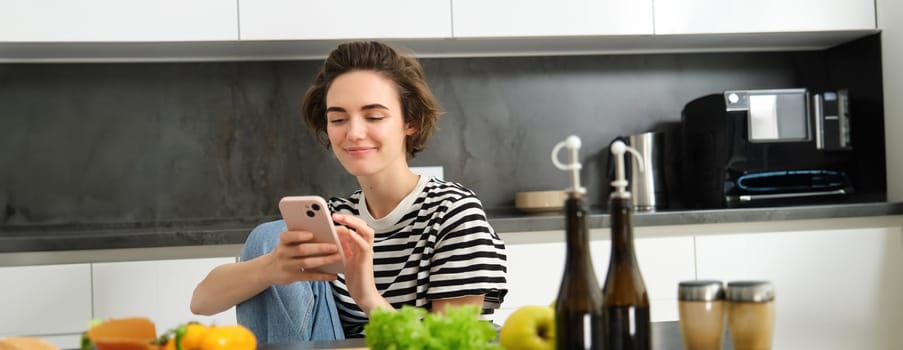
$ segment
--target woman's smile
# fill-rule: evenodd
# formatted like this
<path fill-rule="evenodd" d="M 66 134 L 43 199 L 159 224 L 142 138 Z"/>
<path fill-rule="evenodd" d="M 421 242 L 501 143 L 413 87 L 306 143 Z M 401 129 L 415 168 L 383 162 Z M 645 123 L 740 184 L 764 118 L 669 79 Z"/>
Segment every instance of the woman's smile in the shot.
<path fill-rule="evenodd" d="M 372 153 L 378 149 L 375 147 L 355 146 L 353 147 L 348 147 L 344 148 L 345 152 L 354 157 L 362 157 Z"/>

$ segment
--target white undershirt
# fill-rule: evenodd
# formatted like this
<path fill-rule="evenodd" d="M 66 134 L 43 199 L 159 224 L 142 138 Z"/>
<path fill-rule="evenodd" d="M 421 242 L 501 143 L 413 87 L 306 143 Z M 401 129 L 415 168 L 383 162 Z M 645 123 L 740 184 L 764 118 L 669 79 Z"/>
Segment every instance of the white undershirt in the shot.
<path fill-rule="evenodd" d="M 360 213 L 359 217 L 365 221 L 367 225 L 377 232 L 388 230 L 404 216 L 419 196 L 429 181 L 430 177 L 421 175 L 414 189 L 406 195 L 392 211 L 384 217 L 379 219 L 373 218 L 366 204 L 366 199 L 362 190 L 361 192 L 359 209 Z"/>

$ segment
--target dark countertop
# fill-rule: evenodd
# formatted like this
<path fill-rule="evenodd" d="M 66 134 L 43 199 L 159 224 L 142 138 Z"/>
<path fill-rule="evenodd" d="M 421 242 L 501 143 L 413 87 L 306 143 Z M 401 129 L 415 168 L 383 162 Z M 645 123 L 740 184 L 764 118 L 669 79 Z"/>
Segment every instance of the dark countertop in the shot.
<path fill-rule="evenodd" d="M 867 203 L 819 205 L 783 207 L 726 209 L 708 210 L 682 210 L 638 213 L 634 213 L 632 222 L 635 227 L 678 225 L 720 224 L 733 223 L 766 222 L 789 220 L 801 220 L 899 215 L 903 214 L 903 202 L 873 202 Z M 495 214 L 489 211 L 490 221 L 497 232 L 513 232 L 559 230 L 564 230 L 564 219 L 562 214 L 518 215 L 499 213 Z M 599 211 L 592 211 L 588 221 L 589 228 L 607 228 L 610 224 L 610 215 Z"/>
<path fill-rule="evenodd" d="M 137 223 L 23 226 L 0 226 L 0 253 L 136 248 L 237 244 L 242 244 L 251 230 L 259 223 L 277 219 L 277 217 L 261 217 L 257 218 L 223 219 L 144 224 Z M 633 221 L 635 227 L 677 225 L 769 222 L 785 220 L 799 220 L 887 216 L 903 214 L 903 202 L 874 202 L 868 203 L 741 209 L 674 211 L 635 214 Z M 560 213 L 532 215 L 520 214 L 511 210 L 488 210 L 487 214 L 494 229 L 501 233 L 564 230 L 564 219 Z M 609 226 L 609 215 L 594 209 L 589 218 L 589 228 L 603 228 Z"/>

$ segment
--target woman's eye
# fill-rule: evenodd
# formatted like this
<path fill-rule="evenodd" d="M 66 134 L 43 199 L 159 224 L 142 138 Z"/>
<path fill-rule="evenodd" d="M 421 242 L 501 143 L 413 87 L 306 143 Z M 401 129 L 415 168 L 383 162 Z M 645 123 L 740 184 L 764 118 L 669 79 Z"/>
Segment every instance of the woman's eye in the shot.
<path fill-rule="evenodd" d="M 340 124 L 342 123 L 347 119 L 343 118 L 332 118 L 334 119 L 330 119 L 329 122 L 330 123 L 335 125 L 336 124 Z"/>
<path fill-rule="evenodd" d="M 384 119 L 385 117 L 381 115 L 370 115 L 366 117 L 368 119 L 366 120 L 374 121 L 378 121 Z"/>

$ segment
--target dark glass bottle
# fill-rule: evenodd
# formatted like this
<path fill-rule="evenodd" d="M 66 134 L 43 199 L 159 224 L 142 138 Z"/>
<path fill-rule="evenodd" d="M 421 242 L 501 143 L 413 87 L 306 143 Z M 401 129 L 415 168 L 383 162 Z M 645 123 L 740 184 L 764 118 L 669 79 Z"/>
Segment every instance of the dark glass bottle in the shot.
<path fill-rule="evenodd" d="M 629 196 L 619 196 L 615 193 L 610 200 L 611 228 L 611 253 L 609 267 L 603 291 L 603 322 L 606 350 L 637 349 L 651 349 L 651 339 L 650 311 L 647 291 L 635 257 L 631 218 L 631 206 Z"/>
<path fill-rule="evenodd" d="M 566 256 L 564 272 L 555 308 L 556 336 L 556 348 L 560 350 L 587 349 L 603 349 L 602 328 L 602 295 L 592 262 L 589 245 L 589 236 L 586 219 L 587 213 L 583 206 L 582 193 L 570 192 L 565 204 L 566 230 Z"/>

